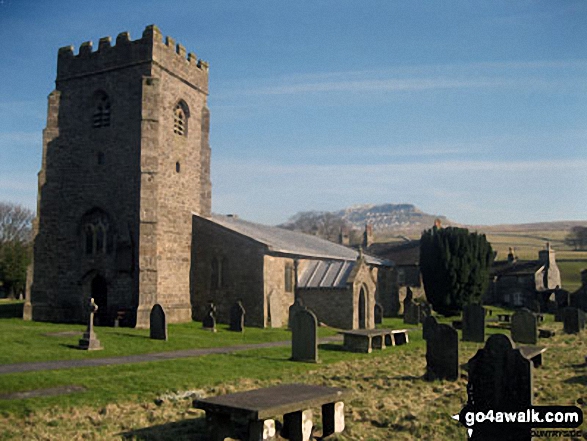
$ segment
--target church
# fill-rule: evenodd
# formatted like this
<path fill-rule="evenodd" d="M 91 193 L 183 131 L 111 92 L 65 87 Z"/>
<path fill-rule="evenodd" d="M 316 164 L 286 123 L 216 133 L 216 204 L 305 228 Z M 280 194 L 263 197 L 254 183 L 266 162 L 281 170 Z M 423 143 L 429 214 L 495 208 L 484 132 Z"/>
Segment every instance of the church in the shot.
<path fill-rule="evenodd" d="M 226 322 L 231 305 L 241 299 L 246 310 L 246 325 L 263 327 L 287 324 L 288 308 L 301 293 L 322 322 L 349 329 L 373 327 L 374 307 L 389 292 L 394 275 L 393 264 L 318 238 L 211 213 L 211 199 L 208 91 L 208 64 L 151 25 L 146 27 L 140 39 L 132 40 L 127 32 L 120 33 L 113 44 L 110 37 L 101 38 L 95 50 L 91 42 L 84 42 L 76 55 L 72 46 L 59 48 L 55 89 L 48 97 L 47 125 L 43 132 L 42 166 L 38 176 L 37 216 L 33 224 L 34 244 L 33 261 L 28 273 L 24 318 L 29 320 L 80 323 L 87 319 L 90 297 L 98 304 L 97 324 L 112 325 L 115 320 L 124 325 L 149 328 L 149 314 L 155 303 L 163 307 L 169 323 L 201 320 L 210 301 L 216 304 L 220 322 Z M 328 310 L 333 304 L 341 304 L 335 314 Z"/>

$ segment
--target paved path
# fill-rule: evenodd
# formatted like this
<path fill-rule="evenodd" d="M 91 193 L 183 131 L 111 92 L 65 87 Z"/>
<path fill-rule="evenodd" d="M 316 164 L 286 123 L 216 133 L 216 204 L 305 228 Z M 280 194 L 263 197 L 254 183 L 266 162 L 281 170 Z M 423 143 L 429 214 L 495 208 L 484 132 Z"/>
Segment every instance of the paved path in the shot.
<path fill-rule="evenodd" d="M 144 354 L 103 358 L 75 360 L 62 360 L 42 362 L 34 362 L 0 365 L 0 375 L 5 374 L 39 371 L 103 366 L 158 361 L 186 358 L 214 354 L 223 354 L 246 350 L 287 346 L 291 344 L 291 341 L 280 341 L 276 342 L 272 342 L 253 344 L 246 344 L 233 346 L 193 349 Z M 342 340 L 342 336 L 332 336 L 319 339 L 319 343 L 325 343 Z"/>

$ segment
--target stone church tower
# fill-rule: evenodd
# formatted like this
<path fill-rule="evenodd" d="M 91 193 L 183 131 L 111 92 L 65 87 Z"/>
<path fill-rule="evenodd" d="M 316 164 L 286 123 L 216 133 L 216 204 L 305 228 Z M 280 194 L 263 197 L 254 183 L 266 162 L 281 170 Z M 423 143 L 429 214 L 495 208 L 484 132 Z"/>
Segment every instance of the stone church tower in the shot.
<path fill-rule="evenodd" d="M 34 260 L 29 272 L 24 318 L 43 321 L 80 322 L 86 318 L 89 298 L 93 297 L 99 308 L 98 317 L 100 324 L 111 324 L 118 315 L 131 326 L 148 327 L 151 307 L 156 303 L 163 305 L 169 322 L 191 321 L 190 278 L 192 232 L 192 212 L 205 216 L 210 215 L 211 203 L 208 91 L 208 65 L 168 37 L 164 40 L 156 26 L 148 26 L 139 40 L 131 41 L 127 32 L 119 34 L 113 46 L 109 37 L 101 38 L 96 51 L 90 42 L 83 43 L 75 56 L 71 46 L 59 49 L 55 90 L 49 95 L 47 124 L 43 134 L 43 157 L 38 179 L 37 217 L 34 223 Z"/>

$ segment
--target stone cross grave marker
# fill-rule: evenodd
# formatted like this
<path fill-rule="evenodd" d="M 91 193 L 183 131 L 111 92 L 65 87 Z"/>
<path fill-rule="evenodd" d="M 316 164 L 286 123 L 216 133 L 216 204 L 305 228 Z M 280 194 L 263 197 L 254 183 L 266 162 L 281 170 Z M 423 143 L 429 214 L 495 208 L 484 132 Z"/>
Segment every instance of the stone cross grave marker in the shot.
<path fill-rule="evenodd" d="M 244 332 L 244 327 L 245 309 L 240 300 L 231 307 L 230 314 L 230 325 L 229 330 L 237 332 Z"/>
<path fill-rule="evenodd" d="M 167 325 L 165 313 L 161 305 L 156 303 L 152 308 L 150 314 L 150 338 L 152 339 L 163 340 L 167 341 L 168 337 L 167 329 Z"/>
<path fill-rule="evenodd" d="M 580 332 L 582 328 L 581 323 L 581 311 L 577 308 L 570 307 L 566 307 L 563 311 L 563 322 L 564 332 L 567 334 L 575 334 Z M 583 328 L 584 326 L 584 317 L 583 319 Z"/>
<path fill-rule="evenodd" d="M 299 298 L 296 298 L 293 304 L 289 307 L 288 318 L 288 328 L 291 329 L 292 327 L 292 322 L 293 318 L 297 312 L 304 309 L 304 304 L 302 298 L 298 297 Z"/>
<path fill-rule="evenodd" d="M 485 310 L 480 304 L 472 304 L 470 305 L 465 305 L 463 309 L 462 336 L 462 341 L 485 342 Z"/>
<path fill-rule="evenodd" d="M 212 332 L 216 332 L 216 307 L 214 303 L 210 302 L 208 307 L 208 311 L 205 316 L 203 320 L 203 328 Z"/>
<path fill-rule="evenodd" d="M 506 334 L 493 334 L 487 340 L 485 346 L 476 353 L 468 362 L 469 376 L 467 388 L 468 400 L 466 407 L 470 410 L 476 412 L 485 412 L 489 410 L 520 411 L 528 409 L 532 404 L 533 393 L 532 372 L 532 362 L 524 357 L 519 349 L 514 349 L 514 343 Z M 511 433 L 504 433 L 502 426 L 489 424 L 485 426 L 474 427 L 474 435 L 483 440 L 497 439 L 511 441 L 518 440 L 531 441 L 530 429 L 524 429 Z"/>
<path fill-rule="evenodd" d="M 514 342 L 534 345 L 537 344 L 538 337 L 537 320 L 536 315 L 531 311 L 526 308 L 523 308 L 516 311 L 511 318 L 511 337 Z"/>
<path fill-rule="evenodd" d="M 307 308 L 303 308 L 294 315 L 292 321 L 292 355 L 291 359 L 295 361 L 314 362 L 318 362 L 317 327 L 318 323 L 315 314 Z"/>
<path fill-rule="evenodd" d="M 374 307 L 374 320 L 375 324 L 380 324 L 382 323 L 383 315 L 383 308 L 380 304 L 376 303 Z"/>
<path fill-rule="evenodd" d="M 458 354 L 458 334 L 456 330 L 450 326 L 445 324 L 439 324 L 432 315 L 426 318 L 423 328 L 423 332 L 426 339 L 426 358 L 427 364 L 426 369 L 425 380 L 432 381 L 437 379 L 442 380 L 456 381 L 459 375 Z"/>
<path fill-rule="evenodd" d="M 97 311 L 98 307 L 95 303 L 93 298 L 90 298 L 90 305 L 89 311 L 90 311 L 88 324 L 86 332 L 85 331 L 81 339 L 79 341 L 79 348 L 85 350 L 99 350 L 103 349 L 99 340 L 96 336 L 94 332 L 94 315 Z"/>

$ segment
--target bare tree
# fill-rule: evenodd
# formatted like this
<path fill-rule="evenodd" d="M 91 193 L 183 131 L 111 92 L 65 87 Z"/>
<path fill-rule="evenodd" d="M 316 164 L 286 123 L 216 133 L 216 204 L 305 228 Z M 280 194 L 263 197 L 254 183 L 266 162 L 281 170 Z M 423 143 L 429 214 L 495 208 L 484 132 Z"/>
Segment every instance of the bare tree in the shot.
<path fill-rule="evenodd" d="M 0 202 L 0 245 L 9 242 L 17 241 L 22 242 L 29 242 L 31 238 L 31 226 L 35 215 L 33 211 L 21 205 L 8 202 Z"/>

